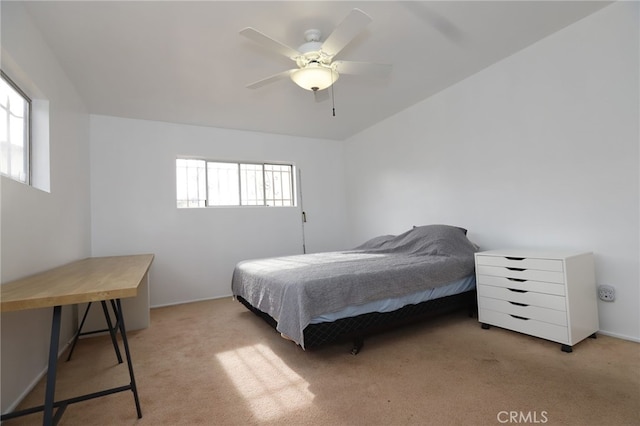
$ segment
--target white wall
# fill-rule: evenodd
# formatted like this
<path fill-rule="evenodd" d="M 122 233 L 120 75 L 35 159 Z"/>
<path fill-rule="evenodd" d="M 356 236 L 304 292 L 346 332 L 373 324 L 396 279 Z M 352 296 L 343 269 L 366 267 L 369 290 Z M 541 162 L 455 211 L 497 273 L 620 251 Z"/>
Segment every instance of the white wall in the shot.
<path fill-rule="evenodd" d="M 1 18 L 2 68 L 34 98 L 49 101 L 49 123 L 50 193 L 1 177 L 1 279 L 3 283 L 90 255 L 89 150 L 89 117 L 74 88 L 19 2 L 1 2 Z M 1 410 L 5 413 L 46 369 L 52 309 L 34 310 L 2 313 L 0 317 L 1 335 Z M 66 343 L 72 335 L 74 324 L 73 308 L 63 308 L 61 343 Z"/>
<path fill-rule="evenodd" d="M 470 228 L 469 236 L 484 248 L 512 246 L 565 247 L 595 251 L 598 282 L 616 286 L 619 300 L 610 304 L 600 303 L 601 328 L 609 333 L 636 339 L 640 337 L 639 247 L 638 50 L 638 2 L 617 3 L 501 62 L 426 101 L 350 139 L 344 147 L 338 142 L 96 116 L 89 118 L 81 101 L 19 2 L 1 2 L 2 57 L 11 59 L 11 72 L 30 82 L 50 103 L 50 194 L 1 178 L 1 280 L 5 282 L 86 256 L 146 252 L 157 254 L 151 277 L 152 306 L 228 295 L 233 264 L 245 258 L 295 253 L 301 251 L 299 213 L 296 209 L 176 209 L 174 159 L 180 154 L 234 160 L 292 161 L 303 170 L 304 201 L 309 220 L 306 230 L 308 252 L 343 249 L 380 233 L 401 232 L 414 224 L 451 223 Z M 6 411 L 31 385 L 46 366 L 51 312 L 46 310 L 1 314 L 1 410 Z M 69 339 L 74 323 L 69 310 L 65 309 L 63 340 Z"/>
<path fill-rule="evenodd" d="M 349 139 L 346 149 L 349 223 L 354 243 L 378 234 L 401 232 L 414 224 L 447 223 L 468 227 L 470 237 L 484 249 L 522 246 L 570 248 L 595 252 L 597 283 L 615 286 L 618 299 L 612 303 L 599 302 L 601 331 L 624 337 L 640 340 L 639 157 L 638 94 L 639 2 L 622 2 L 612 5 L 502 61 L 427 100 Z"/>
<path fill-rule="evenodd" d="M 177 156 L 192 156 L 221 160 L 291 162 L 302 170 L 304 206 L 309 219 L 305 228 L 307 252 L 345 249 L 346 219 L 342 155 L 342 144 L 334 141 L 298 138 L 294 137 L 101 116 L 91 116 L 91 129 L 92 255 L 106 255 L 150 252 L 156 255 L 151 271 L 150 284 L 151 306 L 157 306 L 230 295 L 231 276 L 236 263 L 244 259 L 302 253 L 301 214 L 299 208 L 217 208 L 177 209 L 176 204 L 176 185 L 175 162 Z"/>

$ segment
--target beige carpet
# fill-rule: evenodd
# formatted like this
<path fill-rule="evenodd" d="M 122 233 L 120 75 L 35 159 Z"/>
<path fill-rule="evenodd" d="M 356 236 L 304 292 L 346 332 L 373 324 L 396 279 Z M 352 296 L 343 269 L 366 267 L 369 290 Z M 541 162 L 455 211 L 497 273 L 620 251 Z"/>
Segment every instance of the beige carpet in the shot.
<path fill-rule="evenodd" d="M 576 344 L 573 354 L 562 353 L 558 344 L 496 328 L 482 330 L 476 320 L 461 312 L 366 339 L 362 353 L 352 356 L 348 342 L 306 352 L 280 337 L 272 328 L 231 298 L 156 309 L 151 311 L 151 327 L 130 333 L 130 342 L 144 418 L 137 420 L 133 397 L 129 391 L 68 406 L 60 425 L 493 425 L 508 424 L 589 425 L 640 425 L 640 344 L 602 336 Z M 61 399 L 128 383 L 126 364 L 118 365 L 108 337 L 94 337 L 80 340 L 71 362 L 60 361 L 56 398 Z M 43 382 L 23 401 L 23 407 L 43 404 Z M 41 413 L 5 422 L 9 425 L 42 424 Z"/>

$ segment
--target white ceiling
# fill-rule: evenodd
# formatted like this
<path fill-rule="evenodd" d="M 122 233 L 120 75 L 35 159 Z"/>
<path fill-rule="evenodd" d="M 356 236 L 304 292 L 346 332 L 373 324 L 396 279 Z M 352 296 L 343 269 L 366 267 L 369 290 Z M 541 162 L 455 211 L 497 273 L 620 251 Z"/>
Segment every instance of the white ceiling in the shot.
<path fill-rule="evenodd" d="M 399 2 L 395 1 L 283 1 L 231 1 L 141 1 L 82 1 L 68 2 L 47 1 L 24 3 L 39 29 L 92 113 L 124 117 L 331 139 L 342 140 L 426 98 L 601 8 L 607 4 L 593 1 L 496 1 Z M 247 89 L 245 85 L 296 66 L 291 60 L 267 50 L 237 33 L 248 25 L 296 49 L 302 43 L 304 30 L 317 27 L 327 36 L 355 6 L 373 17 L 373 22 L 338 55 L 337 59 L 393 64 L 389 78 L 368 78 L 344 75 L 335 83 L 334 94 L 336 117 L 332 116 L 332 100 L 316 102 L 313 95 L 285 79 L 257 89 Z"/>

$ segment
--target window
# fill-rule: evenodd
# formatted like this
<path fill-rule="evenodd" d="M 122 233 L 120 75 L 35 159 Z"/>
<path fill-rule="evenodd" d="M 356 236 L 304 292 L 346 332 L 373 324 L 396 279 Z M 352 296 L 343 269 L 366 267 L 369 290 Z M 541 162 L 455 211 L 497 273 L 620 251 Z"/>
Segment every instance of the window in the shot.
<path fill-rule="evenodd" d="M 177 199 L 178 207 L 202 207 L 206 206 L 206 184 L 205 161 L 195 160 L 177 159 L 176 164 L 177 186 Z"/>
<path fill-rule="evenodd" d="M 293 165 L 285 164 L 269 164 L 225 162 L 194 159 L 176 159 L 177 207 L 184 208 L 214 206 L 295 206 Z"/>
<path fill-rule="evenodd" d="M 30 170 L 30 122 L 31 100 L 5 73 L 0 71 L 0 174 L 4 175 L 18 181 L 29 184 Z"/>

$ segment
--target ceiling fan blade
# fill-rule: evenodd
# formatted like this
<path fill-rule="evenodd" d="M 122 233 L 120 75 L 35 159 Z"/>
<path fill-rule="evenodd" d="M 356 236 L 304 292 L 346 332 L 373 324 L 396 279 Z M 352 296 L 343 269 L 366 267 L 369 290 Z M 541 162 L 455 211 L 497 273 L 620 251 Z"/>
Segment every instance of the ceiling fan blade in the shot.
<path fill-rule="evenodd" d="M 341 74 L 362 75 L 376 77 L 384 77 L 388 76 L 392 69 L 392 65 L 388 64 L 382 64 L 366 62 L 344 61 L 339 60 L 332 63 L 338 73 Z"/>
<path fill-rule="evenodd" d="M 291 59 L 295 59 L 297 57 L 301 55 L 301 53 L 295 49 L 288 46 L 270 37 L 251 27 L 248 27 L 240 31 L 240 34 L 256 42 L 261 45 L 270 49 Z"/>
<path fill-rule="evenodd" d="M 335 56 L 337 54 L 361 32 L 372 20 L 372 18 L 360 9 L 356 8 L 352 10 L 327 38 L 322 45 L 322 51 L 331 56 Z"/>
<path fill-rule="evenodd" d="M 465 34 L 451 21 L 422 2 L 416 2 L 410 1 L 400 3 L 418 18 L 422 20 L 442 34 L 445 37 L 456 43 L 461 43 L 465 41 Z"/>
<path fill-rule="evenodd" d="M 295 71 L 295 69 L 290 69 L 271 76 L 257 81 L 246 86 L 247 88 L 254 89 L 259 88 L 263 86 L 284 78 L 290 77 L 291 72 Z"/>

